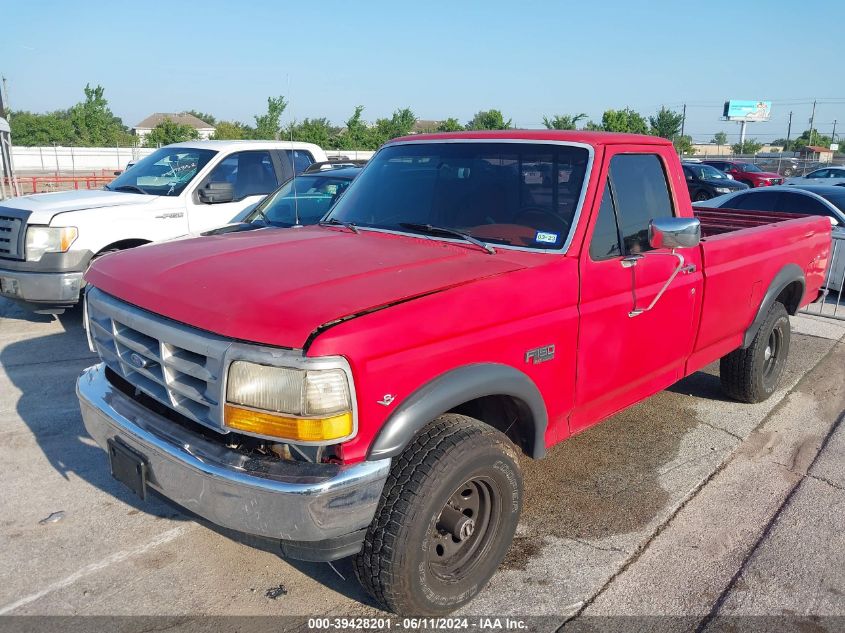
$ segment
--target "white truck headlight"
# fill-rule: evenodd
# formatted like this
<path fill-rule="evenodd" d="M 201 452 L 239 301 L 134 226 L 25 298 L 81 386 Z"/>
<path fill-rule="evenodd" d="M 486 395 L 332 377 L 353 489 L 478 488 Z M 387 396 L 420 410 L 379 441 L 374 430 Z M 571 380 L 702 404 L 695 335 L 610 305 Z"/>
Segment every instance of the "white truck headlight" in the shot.
<path fill-rule="evenodd" d="M 238 360 L 230 365 L 227 384 L 227 401 L 224 414 L 224 424 L 229 428 L 263 436 L 310 443 L 324 443 L 347 439 L 355 433 L 350 389 L 346 372 L 340 369 L 307 370 L 269 366 Z"/>
<path fill-rule="evenodd" d="M 27 228 L 25 252 L 27 261 L 39 261 L 45 253 L 58 253 L 67 251 L 78 236 L 78 231 L 76 227 L 53 227 L 32 225 Z"/>

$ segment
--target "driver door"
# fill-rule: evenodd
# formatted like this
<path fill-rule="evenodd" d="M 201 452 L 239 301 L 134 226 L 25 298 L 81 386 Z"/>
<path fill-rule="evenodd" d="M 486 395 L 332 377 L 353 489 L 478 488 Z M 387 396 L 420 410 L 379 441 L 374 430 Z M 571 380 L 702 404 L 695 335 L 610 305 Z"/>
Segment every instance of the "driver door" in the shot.
<path fill-rule="evenodd" d="M 686 361 L 692 349 L 702 285 L 699 247 L 675 249 L 685 259 L 682 270 L 666 285 L 674 271 L 682 266 L 669 249 L 651 249 L 648 240 L 649 220 L 677 215 L 678 202 L 667 182 L 665 164 L 674 159 L 671 147 L 654 148 L 653 153 L 643 153 L 641 147 L 610 146 L 602 177 L 604 189 L 591 234 L 582 250 L 580 262 L 581 295 L 575 407 L 570 422 L 572 433 L 576 432 L 670 385 L 682 377 Z M 632 314 L 649 306 L 665 285 L 665 291 L 650 310 Z M 684 186 L 684 181 L 679 178 L 673 183 L 676 188 Z"/>
<path fill-rule="evenodd" d="M 277 174 L 278 167 L 272 153 L 267 150 L 252 150 L 232 153 L 219 162 L 191 195 L 188 201 L 188 220 L 191 234 L 196 234 L 229 224 L 246 208 L 252 207 L 278 187 L 279 181 Z M 234 198 L 230 201 L 209 204 L 202 201 L 199 191 L 208 184 L 226 182 L 232 184 Z"/>

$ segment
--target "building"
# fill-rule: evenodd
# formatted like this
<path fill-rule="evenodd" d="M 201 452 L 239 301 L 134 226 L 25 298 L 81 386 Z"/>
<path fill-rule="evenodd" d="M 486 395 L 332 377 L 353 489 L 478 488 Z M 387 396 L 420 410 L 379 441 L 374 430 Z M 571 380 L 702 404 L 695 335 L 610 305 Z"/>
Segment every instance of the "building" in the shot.
<path fill-rule="evenodd" d="M 832 162 L 834 152 L 828 148 L 821 146 L 815 146 L 807 145 L 802 151 L 802 156 L 823 163 L 828 163 Z"/>
<path fill-rule="evenodd" d="M 187 125 L 197 130 L 200 139 L 207 140 L 214 134 L 216 128 L 193 115 L 188 113 L 183 112 L 181 113 L 155 113 L 147 117 L 136 125 L 132 130 L 142 143 L 144 138 L 160 123 L 166 119 L 169 119 L 174 122 L 181 125 Z"/>
<path fill-rule="evenodd" d="M 723 145 L 718 145 L 714 143 L 694 143 L 692 146 L 695 158 L 705 158 L 719 156 L 728 156 L 733 154 L 732 143 L 727 143 Z M 783 147 L 764 144 L 758 152 L 758 154 L 775 153 L 783 152 Z"/>

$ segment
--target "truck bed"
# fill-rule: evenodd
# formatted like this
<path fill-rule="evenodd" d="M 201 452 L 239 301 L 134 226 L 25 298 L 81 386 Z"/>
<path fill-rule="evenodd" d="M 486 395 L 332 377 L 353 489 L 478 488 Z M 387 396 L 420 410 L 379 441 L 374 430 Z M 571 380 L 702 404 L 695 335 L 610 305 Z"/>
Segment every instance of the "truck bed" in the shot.
<path fill-rule="evenodd" d="M 704 289 L 698 336 L 688 367 L 688 374 L 742 345 L 744 333 L 753 321 L 765 293 L 785 265 L 796 266 L 805 274 L 804 294 L 796 299 L 797 305 L 786 306 L 792 311 L 814 300 L 818 295 L 822 284 L 830 246 L 830 224 L 827 218 L 794 214 L 694 207 L 694 214 L 701 222 L 702 233 L 701 250 L 704 278 Z"/>
<path fill-rule="evenodd" d="M 779 212 L 760 212 L 722 208 L 697 207 L 693 206 L 693 215 L 701 221 L 702 237 L 706 238 L 743 229 L 765 226 L 791 220 L 807 217 L 803 215 Z"/>

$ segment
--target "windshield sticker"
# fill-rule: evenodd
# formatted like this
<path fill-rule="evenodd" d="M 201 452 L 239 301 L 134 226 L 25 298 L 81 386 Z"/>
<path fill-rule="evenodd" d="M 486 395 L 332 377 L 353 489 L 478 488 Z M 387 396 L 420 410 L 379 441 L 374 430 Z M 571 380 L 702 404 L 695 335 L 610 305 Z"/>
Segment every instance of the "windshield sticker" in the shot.
<path fill-rule="evenodd" d="M 535 236 L 535 241 L 539 243 L 548 243 L 553 244 L 557 242 L 558 238 L 558 234 L 555 233 L 543 232 L 538 231 Z"/>

